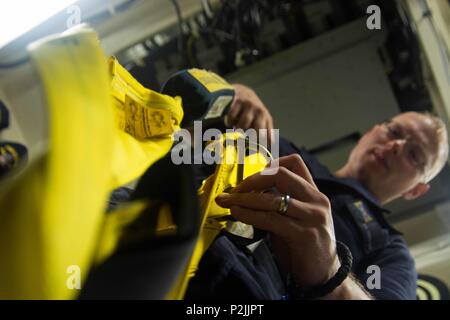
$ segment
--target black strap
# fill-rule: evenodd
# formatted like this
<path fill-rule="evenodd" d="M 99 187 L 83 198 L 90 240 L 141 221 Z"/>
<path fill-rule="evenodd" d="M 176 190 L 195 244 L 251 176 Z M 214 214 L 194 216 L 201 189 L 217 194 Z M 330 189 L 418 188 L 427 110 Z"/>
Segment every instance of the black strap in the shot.
<path fill-rule="evenodd" d="M 292 275 L 288 275 L 288 289 L 293 299 L 304 300 L 315 299 L 323 297 L 329 294 L 335 290 L 339 286 L 340 286 L 347 277 L 350 272 L 352 267 L 353 259 L 352 255 L 348 247 L 343 243 L 337 240 L 336 244 L 337 254 L 340 260 L 341 265 L 336 274 L 324 284 L 305 290 L 296 285 L 292 279 Z"/>

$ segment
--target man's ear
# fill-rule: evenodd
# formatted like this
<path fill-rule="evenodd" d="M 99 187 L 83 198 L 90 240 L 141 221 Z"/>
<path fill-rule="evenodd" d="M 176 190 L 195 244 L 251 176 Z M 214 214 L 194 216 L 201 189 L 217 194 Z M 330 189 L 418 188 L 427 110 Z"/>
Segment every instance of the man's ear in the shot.
<path fill-rule="evenodd" d="M 430 184 L 420 183 L 414 187 L 404 194 L 403 195 L 403 199 L 408 200 L 413 200 L 418 198 L 426 193 L 427 193 L 430 188 Z"/>

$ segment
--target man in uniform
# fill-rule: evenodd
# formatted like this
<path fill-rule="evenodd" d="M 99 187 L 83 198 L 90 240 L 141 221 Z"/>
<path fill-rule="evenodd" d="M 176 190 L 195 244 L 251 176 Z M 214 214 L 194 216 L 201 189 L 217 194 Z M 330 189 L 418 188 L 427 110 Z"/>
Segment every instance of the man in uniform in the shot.
<path fill-rule="evenodd" d="M 383 206 L 398 198 L 413 200 L 425 194 L 430 188 L 428 182 L 438 174 L 448 159 L 447 131 L 441 120 L 429 114 L 410 112 L 398 115 L 387 122 L 376 125 L 362 137 L 351 153 L 346 164 L 336 172 L 332 173 L 304 149 L 299 148 L 287 140 L 280 140 L 280 156 L 278 173 L 271 175 L 256 174 L 246 179 L 230 194 L 223 194 L 216 199 L 219 205 L 230 209 L 235 218 L 258 229 L 266 231 L 268 235 L 255 249 L 237 242 L 226 233 L 220 234 L 203 257 L 196 275 L 192 280 L 186 298 L 263 299 L 415 299 L 417 273 L 406 243 L 401 234 L 391 227 L 382 214 L 388 211 Z M 236 85 L 236 98 L 228 116 L 228 122 L 242 129 L 252 128 L 261 129 L 273 127 L 272 117 L 253 90 L 241 85 Z M 381 272 L 379 284 L 368 281 L 370 276 L 377 271 Z M 264 192 L 274 187 L 278 193 Z"/>

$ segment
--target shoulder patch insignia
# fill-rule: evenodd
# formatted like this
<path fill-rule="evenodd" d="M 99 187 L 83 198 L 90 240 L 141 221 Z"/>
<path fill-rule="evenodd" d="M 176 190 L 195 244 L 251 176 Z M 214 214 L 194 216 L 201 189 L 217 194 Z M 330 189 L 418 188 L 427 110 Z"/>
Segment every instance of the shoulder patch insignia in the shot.
<path fill-rule="evenodd" d="M 363 219 L 366 224 L 372 221 L 373 221 L 373 217 L 369 214 L 367 209 L 362 201 L 356 201 L 353 203 L 356 208 L 361 212 Z"/>

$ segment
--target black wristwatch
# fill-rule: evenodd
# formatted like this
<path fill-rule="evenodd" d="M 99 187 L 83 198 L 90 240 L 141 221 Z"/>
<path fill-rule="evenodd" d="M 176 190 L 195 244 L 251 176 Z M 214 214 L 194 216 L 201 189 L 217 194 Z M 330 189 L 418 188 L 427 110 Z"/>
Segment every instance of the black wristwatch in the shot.
<path fill-rule="evenodd" d="M 353 259 L 352 255 L 348 247 L 343 243 L 337 240 L 336 244 L 337 254 L 341 263 L 341 265 L 336 274 L 324 284 L 317 286 L 304 290 L 295 283 L 291 275 L 288 275 L 287 281 L 288 291 L 291 299 L 300 300 L 308 300 L 317 299 L 325 296 L 329 294 L 335 290 L 339 285 L 341 285 L 351 271 Z"/>

